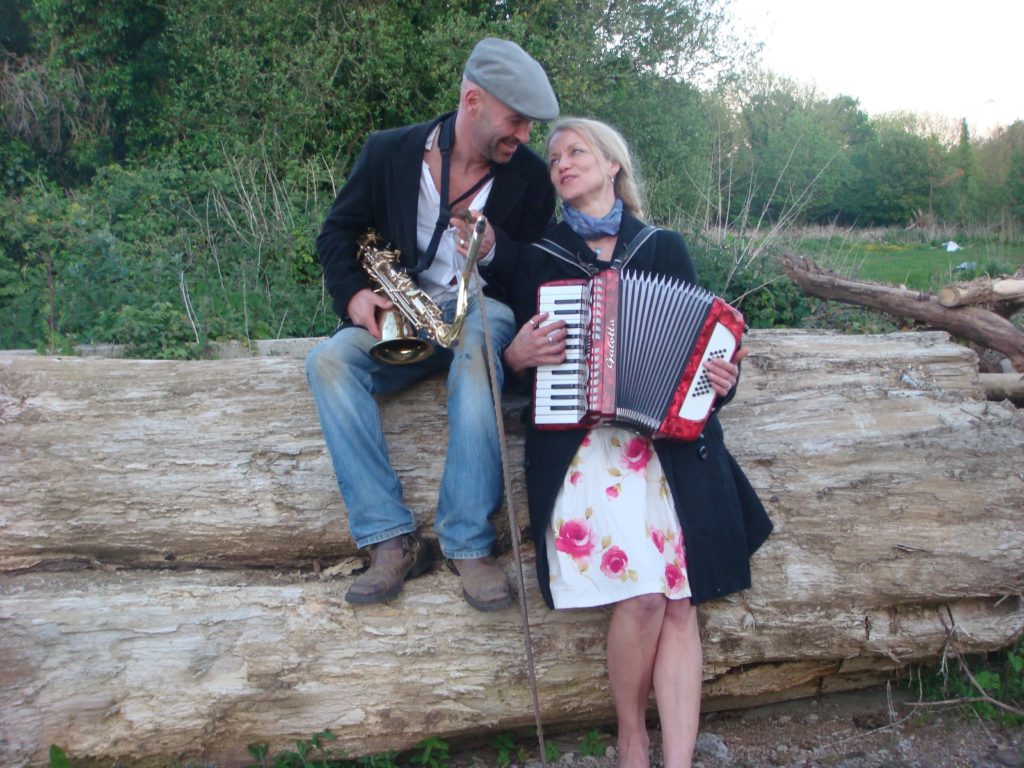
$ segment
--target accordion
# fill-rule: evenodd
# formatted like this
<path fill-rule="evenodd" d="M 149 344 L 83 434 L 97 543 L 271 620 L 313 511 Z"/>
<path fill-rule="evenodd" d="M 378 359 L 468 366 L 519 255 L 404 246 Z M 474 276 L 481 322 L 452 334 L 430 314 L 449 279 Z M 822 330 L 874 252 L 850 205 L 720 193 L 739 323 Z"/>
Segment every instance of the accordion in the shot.
<path fill-rule="evenodd" d="M 549 313 L 545 325 L 561 319 L 567 322 L 566 359 L 562 364 L 538 366 L 535 385 L 534 422 L 538 429 L 564 429 L 616 424 L 653 436 L 687 441 L 697 439 L 708 419 L 716 396 L 702 364 L 713 358 L 733 360 L 746 326 L 739 312 L 712 293 L 693 284 L 663 275 L 608 269 L 590 279 L 553 281 L 538 287 L 538 311 Z"/>

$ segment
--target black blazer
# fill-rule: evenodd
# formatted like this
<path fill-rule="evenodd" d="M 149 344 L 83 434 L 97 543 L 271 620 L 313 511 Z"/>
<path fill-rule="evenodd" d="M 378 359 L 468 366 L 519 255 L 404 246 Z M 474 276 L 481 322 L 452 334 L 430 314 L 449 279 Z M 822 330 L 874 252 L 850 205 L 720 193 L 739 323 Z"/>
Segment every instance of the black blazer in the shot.
<path fill-rule="evenodd" d="M 345 184 L 337 196 L 317 238 L 316 246 L 335 313 L 344 320 L 349 300 L 361 289 L 370 287 L 368 276 L 357 260 L 357 239 L 372 227 L 393 247 L 401 250 L 401 263 L 408 269 L 414 268 L 417 258 L 416 235 L 417 206 L 425 143 L 430 133 L 448 114 L 429 122 L 377 132 L 368 137 Z M 497 253 L 515 249 L 515 241 L 526 242 L 536 239 L 551 225 L 554 209 L 554 194 L 545 162 L 526 146 L 520 146 L 508 163 L 495 165 L 493 186 L 484 210 L 495 232 Z M 485 271 L 491 295 L 501 297 L 501 289 Z"/>
<path fill-rule="evenodd" d="M 688 443 L 660 439 L 653 442 L 669 485 L 684 535 L 688 572 L 694 605 L 750 587 L 749 557 L 769 536 L 773 526 L 752 486 L 725 446 L 723 430 L 716 416 L 712 416 L 699 439 Z M 537 430 L 528 414 L 523 418 L 526 423 L 525 469 L 532 534 L 537 552 L 538 582 L 548 605 L 552 607 L 545 537 L 556 499 L 570 464 L 588 430 Z M 517 258 L 497 257 L 490 268 L 508 283 L 511 303 L 520 326 L 536 312 L 536 287 L 551 280 L 585 277 L 590 269 L 607 268 L 603 263 L 597 263 L 584 241 L 561 222 L 545 236 L 570 252 L 574 258 L 566 259 L 547 252 L 538 244 L 525 247 Z M 680 234 L 660 229 L 637 252 L 625 268 L 657 272 L 696 282 L 696 270 Z M 644 225 L 634 217 L 624 214 L 615 255 L 621 254 Z"/>

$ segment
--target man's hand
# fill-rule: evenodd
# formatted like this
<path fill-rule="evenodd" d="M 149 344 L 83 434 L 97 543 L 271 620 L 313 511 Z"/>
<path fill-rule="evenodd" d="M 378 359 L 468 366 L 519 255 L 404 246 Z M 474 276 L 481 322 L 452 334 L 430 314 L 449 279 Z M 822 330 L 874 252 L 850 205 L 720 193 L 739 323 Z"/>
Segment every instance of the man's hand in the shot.
<path fill-rule="evenodd" d="M 364 327 L 374 338 L 381 339 L 381 334 L 378 319 L 377 311 L 390 309 L 394 306 L 391 301 L 369 289 L 365 288 L 355 294 L 350 301 L 347 308 L 347 315 L 354 324 Z"/>
<path fill-rule="evenodd" d="M 453 216 L 449 223 L 455 230 L 455 244 L 457 252 L 464 258 L 468 255 L 469 241 L 477 219 L 482 215 L 480 211 L 467 211 L 465 216 Z M 494 246 L 496 240 L 493 228 L 488 220 L 482 237 L 478 255 L 480 259 L 489 253 Z"/>

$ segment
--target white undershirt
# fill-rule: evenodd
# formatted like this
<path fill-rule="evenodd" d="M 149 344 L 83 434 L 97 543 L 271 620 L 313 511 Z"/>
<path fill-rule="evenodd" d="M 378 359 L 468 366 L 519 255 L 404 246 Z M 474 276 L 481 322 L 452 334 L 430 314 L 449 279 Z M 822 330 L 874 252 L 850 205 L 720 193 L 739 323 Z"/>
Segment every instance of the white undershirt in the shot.
<path fill-rule="evenodd" d="M 455 227 L 448 227 L 441 236 L 432 265 L 418 275 L 417 282 L 436 304 L 457 297 L 457 282 L 462 270 L 464 261 L 455 249 Z M 422 167 L 417 208 L 417 248 L 420 253 L 426 253 L 433 236 L 440 209 L 440 194 L 434 183 L 428 164 L 424 160 Z M 493 185 L 493 177 L 481 187 L 467 207 L 482 212 Z M 494 248 L 477 261 L 481 264 L 486 264 L 493 258 Z M 430 150 L 436 131 L 428 139 L 425 149 Z M 471 282 L 470 289 L 475 290 L 476 284 L 475 279 Z"/>

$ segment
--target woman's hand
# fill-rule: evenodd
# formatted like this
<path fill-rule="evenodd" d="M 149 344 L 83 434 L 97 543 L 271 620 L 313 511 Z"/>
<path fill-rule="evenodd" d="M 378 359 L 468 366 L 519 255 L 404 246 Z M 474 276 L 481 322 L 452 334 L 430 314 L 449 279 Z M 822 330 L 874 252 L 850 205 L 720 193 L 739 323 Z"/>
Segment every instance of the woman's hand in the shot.
<path fill-rule="evenodd" d="M 749 351 L 747 348 L 741 348 L 737 353 L 733 362 L 715 358 L 708 361 L 704 366 L 712 388 L 718 396 L 723 397 L 735 386 L 739 375 L 739 364 Z"/>
<path fill-rule="evenodd" d="M 565 321 L 559 320 L 545 324 L 549 314 L 545 312 L 536 314 L 522 326 L 503 354 L 503 358 L 506 368 L 520 375 L 525 369 L 542 365 L 557 365 L 564 362 L 567 331 Z"/>

